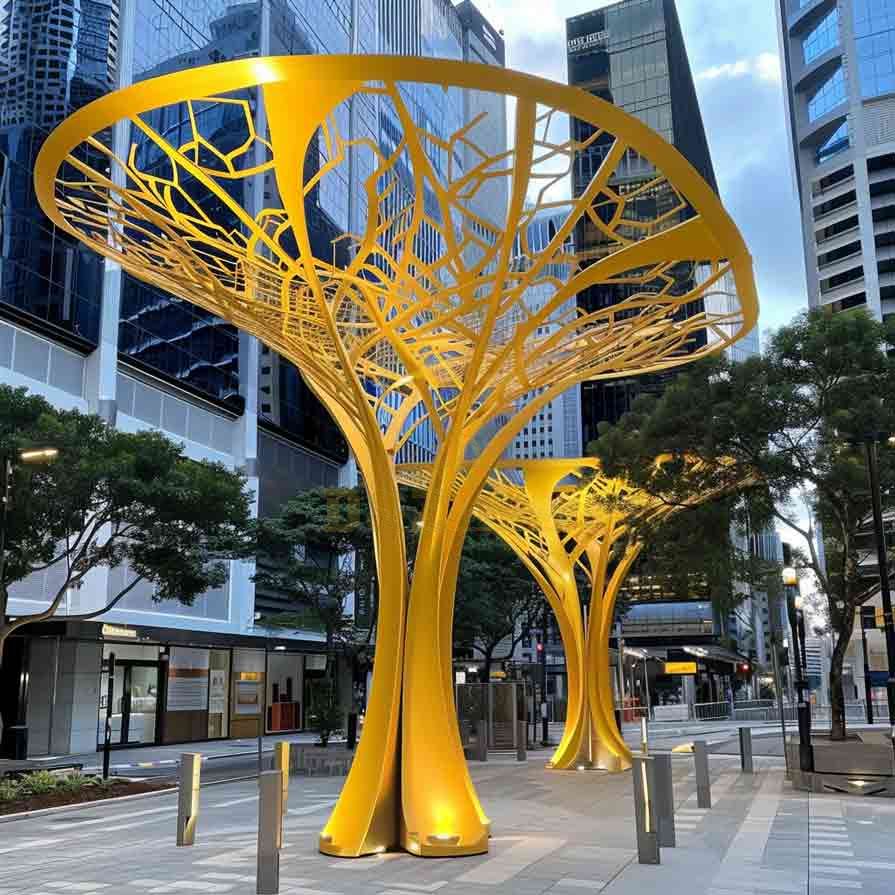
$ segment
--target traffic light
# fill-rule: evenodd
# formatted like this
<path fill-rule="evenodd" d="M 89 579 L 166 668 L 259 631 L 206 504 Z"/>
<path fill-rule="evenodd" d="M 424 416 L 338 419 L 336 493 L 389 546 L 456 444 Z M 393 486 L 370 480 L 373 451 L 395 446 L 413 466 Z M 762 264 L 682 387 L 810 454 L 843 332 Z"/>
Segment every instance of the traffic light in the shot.
<path fill-rule="evenodd" d="M 536 649 L 538 653 L 542 653 L 543 651 L 543 645 L 539 640 L 536 645 Z"/>
<path fill-rule="evenodd" d="M 748 662 L 743 662 L 738 665 L 738 670 L 740 674 L 745 675 L 749 675 L 751 670 L 751 666 Z"/>

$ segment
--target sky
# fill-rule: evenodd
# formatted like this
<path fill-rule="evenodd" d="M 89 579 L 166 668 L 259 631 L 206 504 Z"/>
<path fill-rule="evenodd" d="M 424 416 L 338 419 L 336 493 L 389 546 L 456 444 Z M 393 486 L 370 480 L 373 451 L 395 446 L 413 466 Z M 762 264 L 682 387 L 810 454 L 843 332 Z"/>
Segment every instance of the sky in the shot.
<path fill-rule="evenodd" d="M 784 112 L 774 0 L 676 0 L 723 204 L 737 223 L 752 254 L 761 305 L 760 325 L 762 332 L 787 322 L 807 305 L 799 213 Z M 602 0 L 476 0 L 476 4 L 496 28 L 504 30 L 508 67 L 566 83 L 565 18 L 611 4 Z"/>

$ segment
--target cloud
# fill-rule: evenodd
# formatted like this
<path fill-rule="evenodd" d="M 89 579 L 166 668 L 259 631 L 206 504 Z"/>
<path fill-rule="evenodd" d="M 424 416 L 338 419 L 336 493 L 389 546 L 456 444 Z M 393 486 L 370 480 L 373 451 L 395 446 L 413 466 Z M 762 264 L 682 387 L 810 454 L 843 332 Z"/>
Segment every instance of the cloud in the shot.
<path fill-rule="evenodd" d="M 779 57 L 770 53 L 762 53 L 755 57 L 738 60 L 732 63 L 722 63 L 697 72 L 695 76 L 696 80 L 714 80 L 720 78 L 730 78 L 755 77 L 759 80 L 774 83 L 781 83 L 781 69 Z"/>
<path fill-rule="evenodd" d="M 752 0 L 677 0 L 677 6 L 722 199 L 744 236 L 753 257 L 761 304 L 761 327 L 778 327 L 807 304 L 799 205 L 792 179 L 791 153 L 784 110 L 774 4 Z M 504 28 L 509 67 L 565 83 L 566 79 L 565 18 L 607 5 L 607 0 L 481 0 L 480 7 L 496 27 Z"/>

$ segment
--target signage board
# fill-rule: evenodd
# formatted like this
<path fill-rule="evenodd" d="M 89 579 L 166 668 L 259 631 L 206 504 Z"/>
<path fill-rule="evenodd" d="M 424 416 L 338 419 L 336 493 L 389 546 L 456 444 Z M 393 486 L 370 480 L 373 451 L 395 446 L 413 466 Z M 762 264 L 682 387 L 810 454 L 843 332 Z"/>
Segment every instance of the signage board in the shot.
<path fill-rule="evenodd" d="M 695 675 L 697 672 L 697 662 L 664 662 L 664 674 L 669 675 Z"/>

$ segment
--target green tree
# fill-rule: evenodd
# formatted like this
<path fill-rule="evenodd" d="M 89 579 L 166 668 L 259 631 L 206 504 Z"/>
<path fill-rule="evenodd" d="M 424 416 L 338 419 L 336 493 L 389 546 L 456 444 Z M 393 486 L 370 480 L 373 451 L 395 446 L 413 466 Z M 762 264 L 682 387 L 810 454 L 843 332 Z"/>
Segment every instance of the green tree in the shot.
<path fill-rule="evenodd" d="M 526 630 L 534 625 L 544 603 L 542 595 L 535 585 L 531 576 L 508 546 L 481 523 L 474 519 L 464 542 L 457 587 L 454 617 L 454 646 L 478 652 L 484 661 L 484 679 L 488 681 L 498 646 L 507 640 L 507 657 L 511 656 Z"/>
<path fill-rule="evenodd" d="M 334 673 L 333 661 L 337 652 L 348 655 L 355 667 L 369 661 L 375 623 L 375 566 L 373 560 L 373 529 L 367 500 L 363 487 L 353 488 L 319 488 L 301 492 L 283 506 L 278 516 L 258 521 L 258 569 L 255 576 L 256 586 L 273 592 L 288 602 L 286 611 L 262 618 L 264 623 L 277 627 L 300 629 L 320 625 L 324 631 L 330 671 Z M 368 622 L 360 624 L 350 610 L 349 601 L 360 592 L 369 599 Z"/>
<path fill-rule="evenodd" d="M 618 425 L 602 432 L 593 447 L 609 472 L 626 475 L 645 488 L 682 503 L 695 494 L 728 482 L 732 488 L 750 473 L 755 481 L 744 493 L 743 510 L 756 530 L 769 521 L 779 522 L 804 542 L 803 566 L 812 573 L 825 600 L 830 631 L 834 641 L 830 678 L 833 739 L 846 737 L 842 675 L 844 656 L 853 631 L 856 609 L 870 596 L 860 565 L 867 556 L 859 535 L 871 512 L 863 441 L 883 439 L 880 448 L 881 483 L 884 493 L 895 483 L 895 451 L 885 438 L 895 432 L 895 362 L 886 349 L 895 342 L 895 326 L 881 324 L 861 312 L 832 315 L 814 312 L 800 315 L 769 338 L 764 354 L 736 364 L 723 359 L 709 360 L 679 375 L 660 399 L 642 399 Z M 652 468 L 652 459 L 662 453 L 697 456 L 705 462 L 699 475 L 685 474 L 683 462 L 668 462 L 657 475 Z"/>
<path fill-rule="evenodd" d="M 189 606 L 197 596 L 227 580 L 227 561 L 253 555 L 251 500 L 244 478 L 220 465 L 189 460 L 180 446 L 155 432 L 126 433 L 112 428 L 96 416 L 57 410 L 40 397 L 28 395 L 25 390 L 0 386 L 0 461 L 11 465 L 0 568 L 0 663 L 6 638 L 24 626 L 53 618 L 69 590 L 80 587 L 91 570 L 125 568 L 124 585 L 89 612 L 65 615 L 68 620 L 88 620 L 109 611 L 143 580 L 153 585 L 156 601 L 172 599 Z M 11 586 L 51 567 L 59 573 L 53 579 L 59 582 L 43 610 L 9 619 L 8 610 Z M 38 466 L 19 462 L 23 450 L 47 446 L 59 450 L 55 460 Z"/>

